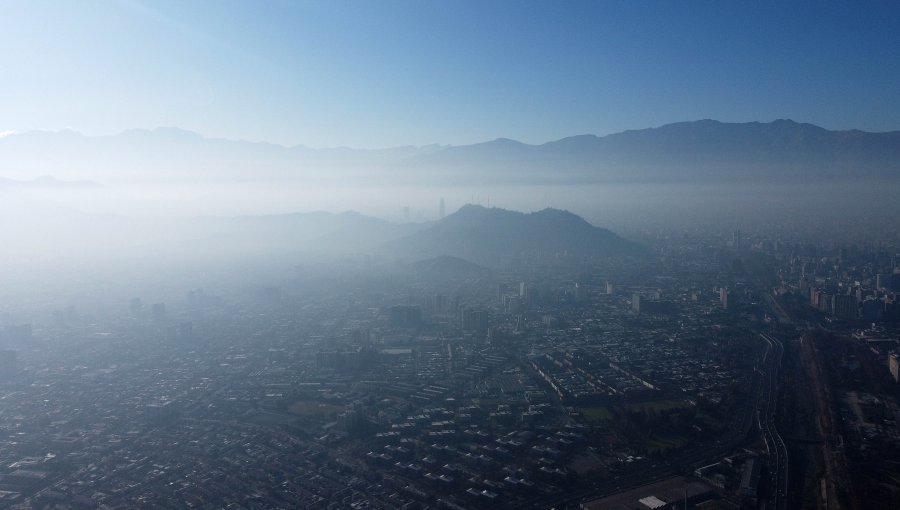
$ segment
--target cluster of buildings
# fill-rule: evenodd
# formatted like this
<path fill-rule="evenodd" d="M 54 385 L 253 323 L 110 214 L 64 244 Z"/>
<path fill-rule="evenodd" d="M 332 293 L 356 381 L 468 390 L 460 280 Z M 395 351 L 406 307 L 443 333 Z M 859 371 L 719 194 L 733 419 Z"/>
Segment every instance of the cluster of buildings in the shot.
<path fill-rule="evenodd" d="M 781 292 L 790 292 L 806 299 L 809 307 L 826 317 L 848 321 L 860 321 L 868 323 L 900 323 L 900 270 L 895 257 L 883 250 L 876 250 L 820 247 L 816 249 L 808 248 L 799 252 L 780 253 L 776 260 L 779 265 L 779 276 L 782 280 Z"/>
<path fill-rule="evenodd" d="M 224 298 L 195 288 L 181 300 L 126 301 L 120 312 L 87 321 L 73 311 L 3 334 L 0 369 L 0 419 L 0 497 L 7 506 L 109 508 L 157 507 L 322 508 L 543 508 L 560 504 L 573 494 L 602 495 L 598 480 L 672 475 L 666 459 L 696 459 L 750 403 L 741 401 L 735 389 L 750 386 L 762 344 L 748 329 L 757 295 L 720 253 L 686 241 L 671 243 L 661 257 L 638 261 L 618 260 L 599 267 L 568 260 L 564 264 L 490 275 L 457 286 L 376 275 L 372 281 L 316 286 L 290 282 Z M 682 480 L 676 486 L 690 488 L 689 502 L 742 498 L 734 482 L 711 489 L 708 481 Z M 668 505 L 674 492 L 661 486 L 637 500 Z"/>

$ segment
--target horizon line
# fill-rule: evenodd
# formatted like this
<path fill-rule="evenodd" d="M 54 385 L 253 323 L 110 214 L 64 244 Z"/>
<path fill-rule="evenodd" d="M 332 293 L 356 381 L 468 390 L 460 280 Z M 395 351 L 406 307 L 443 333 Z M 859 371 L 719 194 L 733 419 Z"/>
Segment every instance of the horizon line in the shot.
<path fill-rule="evenodd" d="M 0 140 L 31 134 L 72 134 L 87 138 L 111 138 L 137 132 L 156 133 L 168 131 L 198 137 L 202 140 L 272 146 L 290 150 L 297 149 L 304 149 L 320 151 L 336 150 L 370 151 L 369 152 L 410 148 L 419 149 L 429 147 L 447 148 L 471 146 L 501 141 L 506 141 L 529 146 L 536 147 L 572 138 L 589 136 L 600 138 L 626 133 L 657 129 L 679 124 L 691 124 L 705 122 L 712 122 L 720 124 L 771 124 L 782 122 L 811 126 L 831 132 L 859 132 L 871 134 L 883 134 L 900 132 L 900 129 L 884 131 L 866 131 L 858 128 L 840 129 L 832 129 L 808 122 L 797 121 L 790 118 L 779 118 L 769 121 L 758 121 L 731 122 L 708 118 L 671 122 L 649 127 L 626 129 L 601 135 L 593 133 L 583 133 L 565 136 L 539 143 L 530 143 L 503 136 L 483 141 L 456 145 L 437 142 L 422 145 L 406 144 L 374 148 L 361 148 L 344 145 L 313 147 L 301 143 L 289 145 L 263 140 L 250 140 L 242 138 L 230 138 L 215 136 L 209 136 L 200 132 L 175 126 L 158 126 L 153 128 L 135 127 L 105 134 L 87 134 L 71 127 L 56 129 L 47 129 L 41 128 L 24 131 L 10 129 L 0 131 Z"/>

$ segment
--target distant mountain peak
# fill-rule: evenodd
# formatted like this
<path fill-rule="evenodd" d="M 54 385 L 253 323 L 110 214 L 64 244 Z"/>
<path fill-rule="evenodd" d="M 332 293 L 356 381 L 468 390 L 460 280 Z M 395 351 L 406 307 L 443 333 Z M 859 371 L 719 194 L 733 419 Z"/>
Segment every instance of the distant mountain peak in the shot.
<path fill-rule="evenodd" d="M 520 257 L 551 260 L 560 257 L 598 257 L 643 254 L 644 249 L 603 228 L 595 227 L 579 216 L 567 211 L 550 208 L 530 213 L 514 211 L 494 207 L 490 208 L 473 204 L 467 204 L 454 213 L 415 233 L 391 244 L 391 248 L 402 256 L 419 258 L 448 256 L 464 259 L 489 267 L 497 267 L 507 260 Z"/>
<path fill-rule="evenodd" d="M 462 206 L 455 212 L 446 217 L 449 218 L 456 216 L 468 215 L 477 214 L 488 214 L 492 210 L 499 209 L 495 207 L 490 207 L 479 204 L 473 203 L 467 203 Z"/>
<path fill-rule="evenodd" d="M 499 144 L 518 145 L 527 145 L 522 142 L 513 139 L 502 137 L 494 139 L 491 143 Z"/>
<path fill-rule="evenodd" d="M 549 207 L 536 211 L 528 213 L 504 209 L 499 207 L 489 207 L 479 204 L 467 203 L 461 207 L 457 211 L 446 218 L 476 215 L 483 216 L 509 216 L 526 218 L 530 216 L 534 218 L 555 218 L 569 220 L 574 220 L 587 223 L 583 218 L 567 210 Z"/>
<path fill-rule="evenodd" d="M 563 209 L 559 209 L 551 207 L 548 207 L 532 213 L 531 214 L 542 216 L 562 217 L 569 218 L 576 218 L 583 221 L 583 218 L 567 210 Z"/>

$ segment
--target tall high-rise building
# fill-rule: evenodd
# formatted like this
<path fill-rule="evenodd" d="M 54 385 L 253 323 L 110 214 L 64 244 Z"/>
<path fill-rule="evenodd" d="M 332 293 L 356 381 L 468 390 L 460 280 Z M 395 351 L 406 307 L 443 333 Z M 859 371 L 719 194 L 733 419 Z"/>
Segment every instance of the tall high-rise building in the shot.
<path fill-rule="evenodd" d="M 524 302 L 522 298 L 518 296 L 508 295 L 504 297 L 504 309 L 507 313 L 516 314 L 521 313 L 524 309 Z"/>
<path fill-rule="evenodd" d="M 854 295 L 838 294 L 833 297 L 832 304 L 832 314 L 839 318 L 853 320 L 857 318 L 858 312 L 857 300 Z"/>
<path fill-rule="evenodd" d="M 828 293 L 823 291 L 818 293 L 818 300 L 817 307 L 819 311 L 825 313 L 829 313 L 833 311 L 833 296 Z"/>
<path fill-rule="evenodd" d="M 447 299 L 445 295 L 440 294 L 436 294 L 429 297 L 428 302 L 429 306 L 429 310 L 433 313 L 439 314 L 444 312 L 447 308 Z"/>
<path fill-rule="evenodd" d="M 576 282 L 574 286 L 573 293 L 573 298 L 576 303 L 581 302 L 585 299 L 586 295 L 585 290 L 583 286 Z"/>
<path fill-rule="evenodd" d="M 738 230 L 734 231 L 732 237 L 732 247 L 736 249 L 740 249 L 742 247 L 741 244 L 742 243 L 741 236 L 741 232 L 738 228 Z"/>
<path fill-rule="evenodd" d="M 723 309 L 728 309 L 728 293 L 727 288 L 723 287 L 721 287 L 719 292 L 720 296 L 720 303 Z"/>
<path fill-rule="evenodd" d="M 487 310 L 476 308 L 467 308 L 463 310 L 460 327 L 465 331 L 473 331 L 481 333 L 487 332 L 489 328 L 489 318 Z"/>

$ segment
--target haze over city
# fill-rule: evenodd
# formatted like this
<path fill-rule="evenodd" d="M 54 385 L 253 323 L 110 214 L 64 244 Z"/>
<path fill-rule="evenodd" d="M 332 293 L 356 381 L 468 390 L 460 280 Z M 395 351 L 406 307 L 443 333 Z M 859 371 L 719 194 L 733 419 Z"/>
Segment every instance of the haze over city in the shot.
<path fill-rule="evenodd" d="M 819 509 L 892 508 L 900 487 L 900 272 L 900 5 L 889 2 L 516 2 L 109 0 L 86 2 L 0 0 L 0 476 L 1 508 L 254 508 Z"/>

